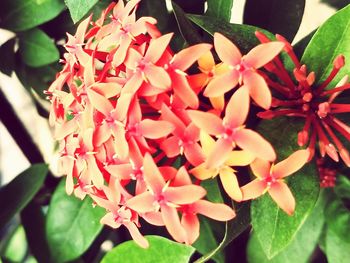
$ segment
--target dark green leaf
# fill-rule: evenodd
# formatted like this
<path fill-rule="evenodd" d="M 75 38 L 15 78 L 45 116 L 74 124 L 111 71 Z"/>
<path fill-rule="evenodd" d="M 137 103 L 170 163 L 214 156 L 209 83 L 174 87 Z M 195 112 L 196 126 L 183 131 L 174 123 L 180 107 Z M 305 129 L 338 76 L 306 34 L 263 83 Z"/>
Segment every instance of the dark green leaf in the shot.
<path fill-rule="evenodd" d="M 350 199 L 350 179 L 343 175 L 338 175 L 337 178 L 337 180 L 335 188 L 334 187 L 335 192 L 339 198 L 348 199 Z"/>
<path fill-rule="evenodd" d="M 235 24 L 228 23 L 217 19 L 212 17 L 195 15 L 186 15 L 189 19 L 211 35 L 214 35 L 215 31 L 223 34 L 227 37 L 244 52 L 247 52 L 255 46 L 260 43 L 255 36 L 255 31 L 260 31 L 265 33 L 270 39 L 275 37 L 270 33 L 265 30 L 252 26 L 247 25 Z"/>
<path fill-rule="evenodd" d="M 326 249 L 325 247 L 328 262 L 333 263 L 346 263 L 350 257 L 350 238 L 349 234 L 350 230 L 350 212 L 343 204 L 340 199 L 334 199 L 332 203 L 327 207 L 326 214 L 327 223 L 326 238 L 325 237 L 326 245 Z"/>
<path fill-rule="evenodd" d="M 207 0 L 208 8 L 206 12 L 206 15 L 213 17 L 214 17 L 223 21 L 230 22 L 232 6 L 233 6 L 233 0 Z"/>
<path fill-rule="evenodd" d="M 333 62 L 336 56 L 343 54 L 348 62 L 350 58 L 350 19 L 349 21 L 350 13 L 350 4 L 346 7 L 339 11 L 325 22 L 316 32 L 306 48 L 302 58 L 302 63 L 307 65 L 308 69 L 315 72 L 317 83 L 320 83 L 326 79 L 330 73 L 333 67 Z M 337 76 L 329 85 L 334 87 L 337 82 L 346 74 L 350 71 L 350 63 L 346 63 Z"/>
<path fill-rule="evenodd" d="M 321 234 L 324 223 L 324 211 L 327 200 L 326 195 L 322 192 L 312 212 L 296 235 L 292 242 L 280 253 L 275 256 L 269 260 L 265 254 L 263 250 L 257 235 L 253 233 L 249 240 L 247 253 L 248 255 L 248 261 L 251 263 L 291 263 L 298 262 L 303 263 L 310 262 L 309 259 L 313 252 L 317 244 L 319 238 Z"/>
<path fill-rule="evenodd" d="M 13 70 L 14 70 L 15 62 L 15 46 L 16 40 L 15 38 L 11 38 L 11 39 L 7 41 L 3 44 L 0 47 L 0 71 L 5 74 L 9 76 L 10 76 Z"/>
<path fill-rule="evenodd" d="M 166 30 L 167 29 L 170 16 L 166 6 L 166 2 L 162 0 L 161 1 L 147 0 L 142 0 L 139 5 L 138 9 L 137 10 L 138 17 L 147 16 L 151 16 L 157 19 L 157 26 L 159 30 L 163 33 L 167 33 Z"/>
<path fill-rule="evenodd" d="M 211 258 L 212 258 L 223 249 L 237 237 L 245 230 L 246 230 L 250 223 L 250 206 L 249 202 L 246 202 L 242 204 L 238 204 L 236 207 L 236 216 L 233 220 L 226 222 L 225 234 L 223 238 L 218 247 L 208 253 L 202 257 L 195 261 L 195 263 L 202 263 L 206 262 Z"/>
<path fill-rule="evenodd" d="M 45 216 L 43 212 L 42 207 L 38 204 L 36 202 L 32 201 L 22 210 L 21 215 L 21 221 L 25 231 L 27 239 L 31 254 L 34 255 L 38 262 L 49 262 L 50 258 L 50 254 L 48 244 L 46 239 L 45 226 Z"/>
<path fill-rule="evenodd" d="M 201 182 L 201 186 L 206 189 L 207 193 L 207 194 L 206 198 L 210 201 L 216 203 L 223 203 L 224 201 L 222 197 L 220 189 L 218 183 L 218 179 L 216 178 L 214 178 L 210 180 L 205 180 Z"/>
<path fill-rule="evenodd" d="M 305 0 L 286 0 L 282 1 L 278 0 L 247 0 L 245 5 L 244 14 L 244 24 L 254 25 L 268 30 L 273 33 L 277 33 L 282 35 L 288 39 L 291 43 L 298 30 L 303 16 L 305 4 Z"/>
<path fill-rule="evenodd" d="M 254 230 L 267 257 L 270 259 L 289 245 L 307 218 L 314 207 L 319 193 L 319 183 L 316 168 L 313 163 L 309 163 L 294 174 L 288 177 L 286 181 L 294 196 L 296 201 L 296 208 L 293 216 L 289 216 L 279 208 L 267 193 L 263 196 L 257 199 L 252 201 L 251 213 L 252 219 L 252 225 Z M 300 128 L 300 123 L 292 121 L 286 118 L 280 118 L 271 120 L 262 121 L 259 126 L 258 131 L 269 141 L 270 141 L 276 150 L 279 161 L 283 160 L 296 150 L 296 140 L 297 132 Z"/>
<path fill-rule="evenodd" d="M 43 31 L 39 29 L 35 28 L 28 31 L 23 32 L 20 36 L 19 47 L 19 52 L 24 62 L 28 65 L 32 67 L 39 67 L 55 62 L 59 60 L 59 52 L 53 41 Z"/>
<path fill-rule="evenodd" d="M 165 238 L 158 236 L 145 236 L 149 242 L 149 248 L 145 249 L 140 247 L 132 240 L 123 243 L 119 245 L 107 253 L 102 260 L 101 263 L 121 263 L 119 262 L 128 263 L 151 263 L 158 262 L 156 263 L 183 262 L 189 262 L 190 257 L 194 253 L 195 249 L 193 247 L 171 241 Z"/>
<path fill-rule="evenodd" d="M 210 220 L 203 217 L 201 217 L 200 220 L 200 233 L 199 237 L 196 241 L 192 246 L 196 248 L 197 251 L 203 255 L 204 255 L 214 250 L 218 247 L 218 243 L 214 235 L 212 227 L 215 222 Z M 215 262 L 220 263 L 224 263 L 225 261 L 225 257 L 223 251 L 219 251 L 219 252 L 215 254 L 212 258 Z"/>
<path fill-rule="evenodd" d="M 0 226 L 4 226 L 14 215 L 25 207 L 30 201 L 38 191 L 42 185 L 46 176 L 48 169 L 47 165 L 43 164 L 35 164 L 20 174 L 13 180 L 8 184 L 0 188 Z"/>
<path fill-rule="evenodd" d="M 64 262 L 75 259 L 81 255 L 86 251 L 103 227 L 99 222 L 101 217 L 105 214 L 105 210 L 99 207 L 92 208 L 92 200 L 87 196 L 83 201 L 73 196 L 68 196 L 65 191 L 65 180 L 62 180 L 53 194 L 49 207 L 46 224 L 46 235 L 51 252 L 51 260 L 55 262 Z"/>
<path fill-rule="evenodd" d="M 14 31 L 21 31 L 29 29 L 46 22 L 52 19 L 62 12 L 65 7 L 62 0 L 57 0 L 2 0 L 1 2 L 0 15 L 1 19 L 0 23 L 0 27 L 8 29 Z"/>
<path fill-rule="evenodd" d="M 84 17 L 89 11 L 98 1 L 99 0 L 92 0 L 88 1 L 84 0 L 64 0 L 65 3 L 68 8 L 72 18 L 73 22 L 76 23 Z"/>
<path fill-rule="evenodd" d="M 178 26 L 182 36 L 188 44 L 197 44 L 202 42 L 202 40 L 198 32 L 186 16 L 186 15 L 182 9 L 173 1 L 172 3 L 173 9 Z"/>

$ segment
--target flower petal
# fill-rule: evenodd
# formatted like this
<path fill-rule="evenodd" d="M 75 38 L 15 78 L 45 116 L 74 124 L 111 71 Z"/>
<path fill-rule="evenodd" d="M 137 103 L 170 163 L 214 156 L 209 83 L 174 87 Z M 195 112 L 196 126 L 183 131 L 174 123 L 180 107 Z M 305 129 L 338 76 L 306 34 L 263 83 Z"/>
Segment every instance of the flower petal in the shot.
<path fill-rule="evenodd" d="M 195 212 L 218 221 L 226 221 L 230 220 L 234 218 L 236 214 L 235 213 L 230 207 L 224 204 L 217 203 L 213 203 L 206 200 L 200 200 L 192 204 L 192 208 L 196 211 Z"/>
<path fill-rule="evenodd" d="M 223 129 L 222 120 L 217 116 L 211 113 L 199 111 L 192 110 L 188 110 L 187 112 L 190 118 L 195 125 L 199 128 L 203 130 L 207 133 L 211 135 L 219 135 L 223 133 Z"/>
<path fill-rule="evenodd" d="M 306 150 L 299 150 L 290 155 L 289 157 L 282 161 L 276 164 L 273 168 L 273 175 L 277 178 L 282 178 L 294 173 L 295 172 L 303 167 L 308 160 L 310 155 L 310 154 L 309 150 L 305 149 Z"/>
<path fill-rule="evenodd" d="M 238 82 L 239 76 L 238 72 L 235 70 L 230 70 L 230 71 L 224 74 L 216 76 L 210 81 L 204 91 L 203 95 L 207 97 L 213 98 L 221 96 L 232 89 L 236 86 Z"/>
<path fill-rule="evenodd" d="M 91 89 L 87 89 L 87 94 L 90 101 L 94 108 L 102 113 L 106 116 L 110 115 L 109 114 L 113 109 L 113 107 L 109 100 L 103 96 L 99 94 Z"/>
<path fill-rule="evenodd" d="M 227 159 L 233 147 L 233 141 L 221 138 L 217 140 L 213 149 L 209 155 L 206 162 L 206 167 L 209 168 L 217 168 L 221 166 Z"/>
<path fill-rule="evenodd" d="M 269 62 L 276 56 L 281 52 L 284 47 L 284 43 L 276 41 L 272 42 L 270 42 L 261 44 L 253 48 L 248 54 L 243 57 L 244 62 L 245 62 L 249 65 L 257 69 L 263 66 Z"/>
<path fill-rule="evenodd" d="M 232 169 L 228 167 L 223 167 L 225 168 L 220 169 L 220 178 L 225 191 L 232 199 L 238 202 L 242 201 L 242 193 L 239 187 L 239 184 L 236 176 L 233 169 Z"/>
<path fill-rule="evenodd" d="M 231 151 L 227 160 L 225 163 L 227 166 L 245 166 L 250 164 L 254 161 L 255 157 L 255 155 L 248 151 L 240 150 L 234 150 L 236 151 Z"/>
<path fill-rule="evenodd" d="M 254 199 L 264 194 L 264 193 L 266 189 L 266 184 L 265 182 L 260 180 L 261 179 L 256 179 L 240 188 L 243 196 L 242 200 L 244 201 L 247 200 Z"/>
<path fill-rule="evenodd" d="M 143 136 L 147 138 L 154 139 L 156 139 L 167 136 L 169 134 L 174 130 L 174 125 L 167 121 L 157 121 L 149 119 L 144 119 L 140 124 L 141 131 Z"/>
<path fill-rule="evenodd" d="M 126 164 L 110 165 L 109 165 L 105 167 L 105 170 L 111 174 L 111 175 L 116 177 L 120 180 L 125 179 L 130 179 L 130 175 L 133 173 L 133 169 L 131 164 L 129 163 Z"/>
<path fill-rule="evenodd" d="M 238 131 L 237 131 L 234 137 L 235 140 L 238 146 L 244 150 L 250 151 L 250 152 L 254 154 L 259 158 L 273 162 L 276 158 L 276 154 L 271 144 L 261 136 L 261 135 L 254 131 L 249 129 L 242 129 Z"/>
<path fill-rule="evenodd" d="M 170 234 L 176 241 L 181 242 L 185 242 L 187 238 L 186 239 L 186 234 L 185 230 L 181 224 L 180 221 L 177 211 L 174 207 L 170 207 L 162 204 L 161 208 L 161 212 L 163 220 L 167 229 Z"/>
<path fill-rule="evenodd" d="M 217 53 L 220 59 L 225 63 L 229 65 L 236 65 L 240 63 L 242 56 L 242 55 L 238 48 L 227 38 L 221 34 L 219 33 L 215 33 L 214 36 L 214 42 L 215 50 Z"/>
<path fill-rule="evenodd" d="M 197 95 L 191 87 L 188 82 L 186 77 L 182 75 L 175 73 L 174 72 L 171 76 L 172 86 L 175 94 L 188 106 L 195 109 L 198 108 L 199 103 Z"/>
<path fill-rule="evenodd" d="M 248 90 L 244 88 L 239 88 L 232 96 L 229 101 L 226 107 L 225 116 L 223 120 L 225 124 L 231 125 L 229 126 L 231 127 L 238 127 L 242 125 L 245 121 L 247 117 L 249 110 L 250 102 Z"/>
<path fill-rule="evenodd" d="M 148 248 L 149 246 L 149 244 L 147 240 L 144 236 L 143 237 L 134 223 L 128 222 L 130 223 L 124 223 L 125 227 L 128 229 L 131 236 L 136 243 L 143 248 Z"/>
<path fill-rule="evenodd" d="M 204 44 L 200 44 L 194 45 L 182 50 L 173 57 L 173 61 L 172 66 L 177 69 L 179 69 L 183 71 L 186 70 L 204 54 L 209 51 L 212 47 L 212 45 L 203 43 Z"/>
<path fill-rule="evenodd" d="M 150 61 L 155 64 L 160 58 L 161 57 L 168 46 L 173 35 L 173 33 L 169 33 L 167 34 L 162 36 L 156 39 L 152 39 L 145 55 L 145 59 Z"/>
<path fill-rule="evenodd" d="M 211 169 L 207 169 L 204 163 L 198 166 L 197 166 L 190 170 L 190 173 L 196 177 L 196 178 L 200 180 L 204 180 L 215 177 L 218 173 L 216 168 Z"/>
<path fill-rule="evenodd" d="M 203 187 L 195 185 L 183 185 L 185 186 L 172 187 L 168 187 L 164 193 L 164 196 L 166 200 L 178 205 L 190 204 L 196 201 L 197 201 L 206 195 L 206 191 Z"/>
<path fill-rule="evenodd" d="M 215 63 L 214 58 L 211 52 L 212 51 L 208 51 L 199 58 L 198 61 L 199 68 L 204 71 L 209 72 L 215 67 Z"/>
<path fill-rule="evenodd" d="M 155 206 L 154 205 L 155 199 L 153 195 L 148 191 L 137 195 L 126 201 L 126 206 L 139 213 L 142 213 L 151 212 L 155 210 Z"/>
<path fill-rule="evenodd" d="M 151 187 L 154 193 L 160 193 L 165 185 L 165 181 L 154 161 L 152 157 L 149 153 L 146 153 L 144 157 L 143 165 L 144 169 L 144 177 L 146 182 L 149 187 Z"/>
<path fill-rule="evenodd" d="M 181 219 L 181 223 L 185 230 L 187 234 L 187 241 L 186 243 L 190 245 L 191 244 L 195 242 L 199 236 L 200 230 L 200 224 L 198 218 L 195 214 L 183 214 Z"/>
<path fill-rule="evenodd" d="M 249 89 L 249 93 L 253 100 L 260 106 L 266 110 L 270 108 L 272 99 L 271 93 L 263 77 L 258 74 L 258 73 L 251 71 L 246 71 L 243 76 L 244 87 L 245 86 Z"/>
<path fill-rule="evenodd" d="M 168 74 L 164 69 L 164 68 L 152 65 L 150 65 L 145 68 L 144 72 L 151 85 L 157 88 L 164 89 L 164 90 L 170 87 L 171 83 L 171 80 Z"/>
<path fill-rule="evenodd" d="M 184 154 L 187 160 L 194 166 L 196 166 L 204 162 L 205 161 L 205 157 L 201 147 L 200 147 L 198 143 L 193 143 L 184 146 Z"/>
<path fill-rule="evenodd" d="M 272 185 L 268 190 L 268 191 L 272 198 L 282 210 L 284 210 L 288 215 L 292 215 L 294 213 L 295 207 L 295 201 L 294 197 L 292 193 L 288 187 L 284 182 L 277 182 Z"/>

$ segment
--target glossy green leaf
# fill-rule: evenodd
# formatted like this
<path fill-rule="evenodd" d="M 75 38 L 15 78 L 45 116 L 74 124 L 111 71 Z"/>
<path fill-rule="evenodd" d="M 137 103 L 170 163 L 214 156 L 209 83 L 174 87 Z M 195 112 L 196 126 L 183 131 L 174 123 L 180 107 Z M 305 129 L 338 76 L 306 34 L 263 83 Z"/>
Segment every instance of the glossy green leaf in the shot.
<path fill-rule="evenodd" d="M 245 202 L 241 204 L 237 204 L 236 206 L 235 213 L 236 211 L 236 216 L 233 220 L 226 222 L 225 233 L 224 237 L 223 238 L 218 247 L 217 247 L 205 255 L 202 256 L 202 257 L 195 261 L 195 263 L 203 263 L 214 257 L 215 255 L 221 251 L 245 230 L 246 230 L 250 223 L 250 206 L 249 202 Z"/>
<path fill-rule="evenodd" d="M 206 13 L 206 15 L 213 17 L 214 17 L 223 21 L 230 22 L 232 6 L 233 6 L 233 0 L 207 0 L 207 3 L 208 7 Z"/>
<path fill-rule="evenodd" d="M 244 15 L 244 24 L 254 25 L 265 29 L 273 33 L 277 33 L 282 35 L 288 39 L 291 43 L 298 30 L 303 16 L 305 4 L 305 0 L 286 0 L 282 1 L 278 0 L 247 0 L 245 4 Z"/>
<path fill-rule="evenodd" d="M 326 79 L 330 73 L 333 67 L 333 61 L 339 54 L 343 54 L 346 58 L 345 61 L 350 61 L 350 19 L 349 21 L 350 13 L 350 4 L 348 6 L 339 11 L 325 22 L 316 32 L 306 48 L 302 58 L 302 63 L 307 65 L 308 69 L 315 72 L 316 76 L 316 82 L 320 83 Z M 334 87 L 337 82 L 346 74 L 350 71 L 350 63 L 346 63 L 344 67 L 339 72 L 337 76 L 329 85 L 329 87 Z"/>
<path fill-rule="evenodd" d="M 255 31 L 259 30 L 263 32 L 271 38 L 275 38 L 272 34 L 267 31 L 253 26 L 237 24 L 233 24 L 222 21 L 212 17 L 196 15 L 186 15 L 189 19 L 211 35 L 212 35 L 216 32 L 222 33 L 232 41 L 236 45 L 241 49 L 241 51 L 246 53 L 256 45 L 261 44 L 255 36 Z"/>
<path fill-rule="evenodd" d="M 200 233 L 199 237 L 196 241 L 192 246 L 200 253 L 204 255 L 214 250 L 218 247 L 219 244 L 214 235 L 213 227 L 216 222 L 213 221 L 203 217 L 200 217 Z M 225 256 L 222 250 L 218 252 L 212 258 L 215 262 L 220 263 L 224 263 L 225 261 Z"/>
<path fill-rule="evenodd" d="M 305 263 L 310 262 L 310 258 L 316 246 L 322 231 L 324 223 L 324 211 L 327 201 L 327 196 L 322 192 L 312 212 L 296 235 L 292 242 L 283 250 L 275 256 L 269 260 L 265 254 L 263 250 L 257 235 L 253 233 L 250 238 L 248 245 L 247 256 L 248 254 L 248 261 L 251 263 L 292 263 L 296 262 Z"/>
<path fill-rule="evenodd" d="M 277 254 L 289 245 L 307 218 L 314 207 L 319 193 L 319 183 L 316 168 L 313 163 L 309 163 L 300 170 L 287 178 L 286 181 L 294 196 L 296 201 L 296 208 L 293 216 L 289 216 L 281 210 L 267 193 L 261 197 L 252 201 L 251 214 L 253 228 L 260 242 L 265 253 L 269 259 Z M 297 133 L 300 128 L 300 125 L 295 118 L 292 122 L 290 118 L 277 118 L 277 119 L 261 121 L 258 130 L 275 148 L 279 161 L 283 160 L 297 149 L 296 140 Z"/>
<path fill-rule="evenodd" d="M 22 262 L 24 259 L 26 255 L 28 247 L 24 230 L 22 226 L 18 226 L 17 228 L 11 236 L 2 254 L 5 259 L 11 262 Z"/>
<path fill-rule="evenodd" d="M 14 31 L 21 31 L 29 29 L 44 23 L 52 19 L 62 12 L 65 7 L 62 0 L 1 0 L 0 17 L 1 17 L 0 26 L 1 28 L 5 28 Z"/>
<path fill-rule="evenodd" d="M 73 196 L 68 196 L 65 191 L 65 180 L 62 180 L 53 194 L 49 207 L 46 224 L 46 235 L 51 252 L 51 260 L 55 262 L 64 262 L 75 259 L 84 253 L 92 243 L 103 227 L 99 222 L 101 217 L 105 214 L 105 210 L 99 207 L 92 208 L 92 200 L 87 196 L 83 201 Z"/>
<path fill-rule="evenodd" d="M 132 240 L 123 243 L 117 246 L 106 254 L 100 263 L 119 263 L 121 262 L 126 263 L 153 263 L 155 262 L 160 263 L 179 262 L 184 263 L 189 262 L 190 257 L 194 253 L 195 249 L 193 247 L 175 242 L 160 236 L 145 236 L 149 242 L 149 248 L 144 249 L 139 246 Z"/>
<path fill-rule="evenodd" d="M 181 8 L 181 7 L 177 5 L 173 0 L 172 3 L 173 11 L 175 15 L 175 16 L 180 32 L 184 39 L 188 44 L 197 44 L 202 42 L 201 36 L 199 34 L 197 30 L 192 24 L 189 20 L 184 12 Z"/>
<path fill-rule="evenodd" d="M 350 229 L 350 212 L 343 204 L 340 199 L 334 199 L 332 203 L 328 206 L 326 211 L 327 227 L 325 240 L 326 242 L 325 247 L 327 258 L 329 263 L 346 263 L 350 257 L 350 235 L 349 237 Z"/>
<path fill-rule="evenodd" d="M 343 175 L 339 175 L 338 174 L 335 189 L 334 187 L 335 192 L 339 198 L 348 199 L 350 199 L 350 179 L 347 177 Z"/>
<path fill-rule="evenodd" d="M 8 184 L 0 188 L 0 226 L 5 225 L 14 215 L 25 207 L 35 195 L 43 184 L 45 178 L 48 171 L 48 168 L 46 164 L 35 164 L 20 174 Z"/>
<path fill-rule="evenodd" d="M 98 1 L 99 0 L 88 0 L 90 1 L 82 0 L 64 0 L 65 3 L 68 8 L 72 18 L 73 22 L 76 23 L 82 19 Z"/>
<path fill-rule="evenodd" d="M 54 62 L 58 62 L 59 58 L 59 52 L 52 39 L 41 30 L 36 28 L 31 30 L 23 32 L 20 36 L 19 47 L 19 52 L 21 56 L 23 61 L 28 65 L 32 67 L 38 67 L 50 64 Z"/>

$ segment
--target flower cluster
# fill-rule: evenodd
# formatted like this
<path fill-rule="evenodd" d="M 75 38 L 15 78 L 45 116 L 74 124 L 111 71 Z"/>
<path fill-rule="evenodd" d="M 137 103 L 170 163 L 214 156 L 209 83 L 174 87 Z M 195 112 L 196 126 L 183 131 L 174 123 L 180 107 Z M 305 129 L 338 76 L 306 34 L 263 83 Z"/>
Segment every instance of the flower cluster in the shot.
<path fill-rule="evenodd" d="M 139 217 L 156 226 L 164 226 L 176 241 L 191 244 L 199 237 L 199 222 L 197 213 L 221 221 L 228 221 L 236 215 L 230 206 L 205 200 L 206 191 L 199 182 L 219 175 L 224 189 L 233 200 L 240 201 L 251 199 L 268 192 L 281 208 L 289 214 L 293 214 L 295 201 L 283 178 L 301 168 L 309 158 L 309 150 L 300 150 L 274 166 L 276 155 L 272 145 L 255 131 L 245 126 L 250 106 L 250 98 L 258 105 L 267 110 L 274 102 L 264 76 L 258 69 L 269 64 L 285 46 L 283 42 L 277 41 L 261 44 L 243 56 L 235 45 L 218 32 L 214 37 L 215 50 L 222 62 L 216 65 L 210 52 L 212 45 L 203 43 L 188 47 L 174 54 L 169 45 L 173 34 L 162 35 L 155 26 L 156 20 L 151 17 L 136 18 L 135 11 L 140 0 L 131 0 L 126 5 L 121 1 L 111 4 L 96 22 L 91 22 L 91 15 L 79 25 L 75 35 L 68 35 L 62 70 L 46 92 L 51 102 L 50 122 L 55 128 L 54 136 L 60 143 L 60 170 L 66 177 L 66 191 L 82 199 L 87 195 L 107 211 L 101 222 L 115 228 L 124 225 L 137 243 L 143 247 L 148 247 L 147 241 L 139 232 Z M 258 179 L 241 188 L 233 167 L 250 165 Z M 198 62 L 199 74 L 189 74 L 187 70 Z"/>
<path fill-rule="evenodd" d="M 291 116 L 305 118 L 305 123 L 303 128 L 298 134 L 298 146 L 308 145 L 311 154 L 310 158 L 314 157 L 317 140 L 319 150 L 321 157 L 328 156 L 338 163 L 340 157 L 347 166 L 350 167 L 350 156 L 348 151 L 338 136 L 341 135 L 348 141 L 350 141 L 350 127 L 339 118 L 337 114 L 350 112 L 350 104 L 336 102 L 338 96 L 345 90 L 350 89 L 350 85 L 348 82 L 348 76 L 346 75 L 334 86 L 330 85 L 332 81 L 337 75 L 340 70 L 345 64 L 345 59 L 343 55 L 339 55 L 334 59 L 333 68 L 329 75 L 320 85 L 314 84 L 317 77 L 314 72 L 308 72 L 307 66 L 300 63 L 290 43 L 280 35 L 276 35 L 276 38 L 285 44 L 284 50 L 290 58 L 294 65 L 293 76 L 289 75 L 280 58 L 276 57 L 268 64 L 264 68 L 269 72 L 277 76 L 278 81 L 273 80 L 265 74 L 265 79 L 270 87 L 276 92 L 276 96 L 272 101 L 272 109 L 259 113 L 258 116 L 265 119 L 270 119 L 279 116 Z M 260 31 L 255 34 L 262 43 L 270 43 L 271 41 Z"/>

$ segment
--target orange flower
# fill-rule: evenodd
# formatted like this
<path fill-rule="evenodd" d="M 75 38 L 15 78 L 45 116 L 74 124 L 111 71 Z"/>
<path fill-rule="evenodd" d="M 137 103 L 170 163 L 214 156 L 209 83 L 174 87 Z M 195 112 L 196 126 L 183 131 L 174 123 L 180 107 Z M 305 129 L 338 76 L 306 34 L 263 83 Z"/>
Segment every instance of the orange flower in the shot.
<path fill-rule="evenodd" d="M 244 124 L 249 110 L 249 96 L 247 88 L 241 88 L 234 93 L 226 106 L 225 117 L 222 119 L 215 115 L 214 114 L 200 111 L 188 110 L 189 115 L 194 124 L 208 134 L 218 137 L 218 139 L 213 149 L 209 155 L 206 162 L 208 168 L 218 167 L 224 163 L 227 159 L 229 154 L 236 145 L 243 149 L 252 153 L 263 160 L 274 161 L 276 157 L 273 147 L 255 131 L 245 128 Z"/>
<path fill-rule="evenodd" d="M 211 178 L 215 178 L 219 174 L 220 179 L 224 188 L 224 189 L 229 196 L 236 201 L 242 201 L 242 194 L 238 182 L 236 175 L 236 171 L 230 166 L 245 166 L 250 164 L 255 158 L 253 154 L 247 151 L 242 150 L 230 151 L 228 157 L 222 165 L 212 168 L 206 168 L 206 163 L 203 163 L 189 171 L 196 177 L 201 180 L 205 180 Z M 215 145 L 215 140 L 203 131 L 200 134 L 200 140 L 204 153 L 207 157 L 212 152 Z"/>
<path fill-rule="evenodd" d="M 242 55 L 237 47 L 228 39 L 219 33 L 214 33 L 214 43 L 215 49 L 220 59 L 228 66 L 230 70 L 224 74 L 212 79 L 205 90 L 204 95 L 208 97 L 217 97 L 222 95 L 235 87 L 237 84 L 247 86 L 251 97 L 257 104 L 265 109 L 270 108 L 271 102 L 271 93 L 264 79 L 257 71 L 257 69 L 263 66 L 273 59 L 283 48 L 284 44 L 281 42 L 272 42 L 258 45 L 250 51 L 247 55 L 243 56 Z"/>
<path fill-rule="evenodd" d="M 277 205 L 289 215 L 293 214 L 295 207 L 295 200 L 289 188 L 282 178 L 284 178 L 294 173 L 302 167 L 307 162 L 310 155 L 309 150 L 298 150 L 284 160 L 274 165 L 267 161 L 259 159 L 257 159 L 251 164 L 251 168 L 254 174 L 257 178 L 241 188 L 243 195 L 243 200 L 247 200 L 259 197 L 268 191 L 273 200 L 277 203 Z"/>

